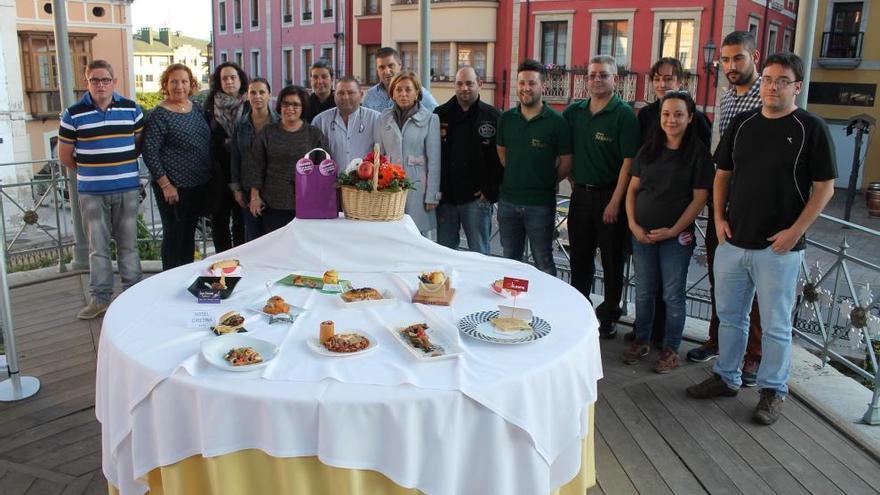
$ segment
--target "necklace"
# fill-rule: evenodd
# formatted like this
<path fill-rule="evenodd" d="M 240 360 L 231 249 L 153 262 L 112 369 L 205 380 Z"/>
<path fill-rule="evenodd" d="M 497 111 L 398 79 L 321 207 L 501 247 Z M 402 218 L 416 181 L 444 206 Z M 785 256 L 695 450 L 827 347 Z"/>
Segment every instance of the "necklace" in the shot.
<path fill-rule="evenodd" d="M 169 106 L 170 106 L 172 110 L 176 111 L 179 113 L 186 113 L 186 102 L 182 103 L 176 103 L 166 99 L 165 103 Z"/>

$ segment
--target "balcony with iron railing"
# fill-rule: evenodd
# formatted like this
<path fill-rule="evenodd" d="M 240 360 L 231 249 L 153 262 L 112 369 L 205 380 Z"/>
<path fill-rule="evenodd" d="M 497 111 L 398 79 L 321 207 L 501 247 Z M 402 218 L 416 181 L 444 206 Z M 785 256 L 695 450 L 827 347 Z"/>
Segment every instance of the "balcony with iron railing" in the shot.
<path fill-rule="evenodd" d="M 831 69 L 856 69 L 861 63 L 862 51 L 864 39 L 864 32 L 824 32 L 822 36 L 822 40 L 818 62 L 821 67 Z"/>
<path fill-rule="evenodd" d="M 557 66 L 547 72 L 545 79 L 545 87 L 543 95 L 546 101 L 550 103 L 569 103 L 573 101 L 587 99 L 589 95 L 589 88 L 586 67 L 578 67 L 566 68 L 562 66 Z M 624 70 L 619 73 L 619 79 L 614 92 L 623 100 L 631 103 L 636 101 L 636 90 L 638 79 L 638 73 Z"/>
<path fill-rule="evenodd" d="M 487 2 L 498 3 L 498 0 L 431 0 L 431 3 L 440 3 L 469 2 Z M 392 6 L 405 5 L 418 5 L 420 2 L 420 0 L 392 0 Z"/>

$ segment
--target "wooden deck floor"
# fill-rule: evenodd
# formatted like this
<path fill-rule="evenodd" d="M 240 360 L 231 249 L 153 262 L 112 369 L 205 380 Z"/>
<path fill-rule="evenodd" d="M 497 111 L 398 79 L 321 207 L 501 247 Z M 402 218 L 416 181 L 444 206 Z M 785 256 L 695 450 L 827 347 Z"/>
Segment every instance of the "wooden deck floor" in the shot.
<path fill-rule="evenodd" d="M 637 366 L 624 366 L 618 358 L 625 345 L 620 337 L 613 342 L 602 342 L 605 377 L 600 383 L 600 398 L 596 408 L 596 454 L 598 485 L 587 492 L 592 495 L 735 493 L 758 494 L 880 494 L 880 464 L 793 397 L 785 402 L 783 419 L 771 427 L 754 426 L 749 419 L 759 395 L 748 389 L 737 397 L 710 401 L 696 401 L 685 398 L 684 387 L 707 376 L 707 365 L 687 365 L 665 376 L 651 372 L 651 358 Z M 81 275 L 14 289 L 11 296 L 23 373 L 41 378 L 42 389 L 36 396 L 17 403 L 0 404 L 0 495 L 106 493 L 106 481 L 101 473 L 100 428 L 94 416 L 94 377 L 100 321 L 82 322 L 74 317 L 86 300 L 87 277 Z"/>

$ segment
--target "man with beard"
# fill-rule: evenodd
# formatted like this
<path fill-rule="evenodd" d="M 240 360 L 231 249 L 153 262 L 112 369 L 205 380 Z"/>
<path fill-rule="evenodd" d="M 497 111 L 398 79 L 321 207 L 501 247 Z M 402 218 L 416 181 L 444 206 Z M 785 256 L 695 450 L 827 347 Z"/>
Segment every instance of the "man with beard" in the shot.
<path fill-rule="evenodd" d="M 302 117 L 306 122 L 311 123 L 315 116 L 324 111 L 332 108 L 336 105 L 333 92 L 333 70 L 328 61 L 322 59 L 313 63 L 310 69 L 310 84 L 312 91 Z"/>
<path fill-rule="evenodd" d="M 557 183 L 569 175 L 571 164 L 571 141 L 569 129 L 564 118 L 542 100 L 544 85 L 544 66 L 534 60 L 527 60 L 518 65 L 516 81 L 520 105 L 501 114 L 497 127 L 497 150 L 501 164 L 505 167 L 497 214 L 504 257 L 519 261 L 523 260 L 525 241 L 527 237 L 534 258 L 535 266 L 542 271 L 555 276 L 556 272 L 552 246 L 555 224 Z"/>
<path fill-rule="evenodd" d="M 344 76 L 337 81 L 334 96 L 336 106 L 317 115 L 312 122 L 312 125 L 319 128 L 327 139 L 330 148 L 329 153 L 340 169 L 344 170 L 351 161 L 356 158 L 363 158 L 368 152 L 372 151 L 374 128 L 380 114 L 361 105 L 363 93 L 357 80 L 351 76 Z"/>
<path fill-rule="evenodd" d="M 792 313 L 796 297 L 796 287 L 805 245 L 805 233 L 834 194 L 833 183 L 836 176 L 835 155 L 827 126 L 821 118 L 797 107 L 794 98 L 803 88 L 804 64 L 795 54 L 778 53 L 768 57 L 760 79 L 761 108 L 741 113 L 732 119 L 715 152 L 717 167 L 714 182 L 715 223 L 719 245 L 714 258 L 715 290 L 718 317 L 721 323 L 718 333 L 720 355 L 714 367 L 715 374 L 702 382 L 687 388 L 687 395 L 700 399 L 736 396 L 742 383 L 740 365 L 747 346 L 747 316 L 755 294 L 761 305 L 763 329 L 763 356 L 757 375 L 760 398 L 752 417 L 758 424 L 769 425 L 776 421 L 788 390 L 787 385 L 791 365 Z"/>
<path fill-rule="evenodd" d="M 388 91 L 391 81 L 402 69 L 399 53 L 393 48 L 389 47 L 382 47 L 375 53 L 376 67 L 379 83 L 367 90 L 364 96 L 363 105 L 380 113 L 385 110 L 393 107 L 394 103 Z M 422 86 L 419 104 L 432 111 L 438 104 L 436 100 L 428 90 Z M 421 75 L 423 81 L 431 76 Z"/>
<path fill-rule="evenodd" d="M 630 166 L 639 146 L 639 125 L 633 110 L 613 92 L 618 78 L 617 64 L 612 56 L 598 55 L 590 59 L 588 70 L 590 98 L 570 105 L 564 112 L 573 137 L 573 167 L 571 175 L 572 191 L 568 220 L 571 264 L 571 284 L 589 299 L 595 270 L 595 251 L 599 247 L 603 272 L 604 299 L 595 310 L 600 323 L 599 332 L 602 338 L 613 339 L 616 334 L 615 323 L 622 314 L 620 303 L 623 287 L 624 249 L 629 228 L 623 202 L 629 179 Z"/>
<path fill-rule="evenodd" d="M 722 138 L 735 115 L 761 107 L 760 82 L 756 68 L 759 55 L 754 35 L 746 31 L 735 31 L 725 37 L 722 44 L 720 61 L 723 71 L 731 86 L 722 96 L 720 104 L 719 128 Z M 709 339 L 701 346 L 689 351 L 687 355 L 688 360 L 695 362 L 706 362 L 718 356 L 718 336 L 719 320 L 716 311 L 714 273 L 713 265 L 717 243 L 712 202 L 710 202 L 706 238 L 706 245 L 708 264 L 707 269 L 711 287 L 710 294 L 712 306 L 712 315 L 709 326 Z M 750 387 L 755 385 L 761 358 L 761 327 L 757 299 L 755 299 L 749 316 L 750 320 L 748 344 L 742 368 L 742 382 L 744 386 Z"/>
<path fill-rule="evenodd" d="M 459 69 L 455 77 L 455 95 L 446 103 L 434 109 L 441 122 L 441 200 L 437 210 L 438 232 L 438 243 L 456 250 L 460 243 L 460 228 L 464 229 L 469 250 L 488 255 L 493 205 L 497 200 L 499 186 L 503 172 L 496 149 L 496 125 L 500 112 L 480 99 L 481 80 L 472 67 L 466 66 Z"/>

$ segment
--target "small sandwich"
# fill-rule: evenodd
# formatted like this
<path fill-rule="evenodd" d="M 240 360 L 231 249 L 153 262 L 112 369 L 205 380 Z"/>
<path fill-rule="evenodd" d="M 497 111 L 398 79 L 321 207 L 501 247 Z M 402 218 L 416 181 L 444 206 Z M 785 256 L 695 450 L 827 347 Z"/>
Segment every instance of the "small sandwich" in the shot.
<path fill-rule="evenodd" d="M 524 320 L 518 318 L 508 317 L 496 317 L 489 320 L 494 327 L 501 331 L 507 332 L 533 330 L 530 324 Z"/>
<path fill-rule="evenodd" d="M 221 316 L 218 321 L 218 324 L 212 328 L 215 334 L 220 335 L 238 332 L 244 327 L 245 319 L 241 314 L 236 311 L 229 311 Z"/>
<path fill-rule="evenodd" d="M 208 271 L 216 276 L 230 276 L 235 274 L 237 275 L 240 271 L 241 265 L 238 259 L 224 259 L 213 263 L 208 267 Z"/>

